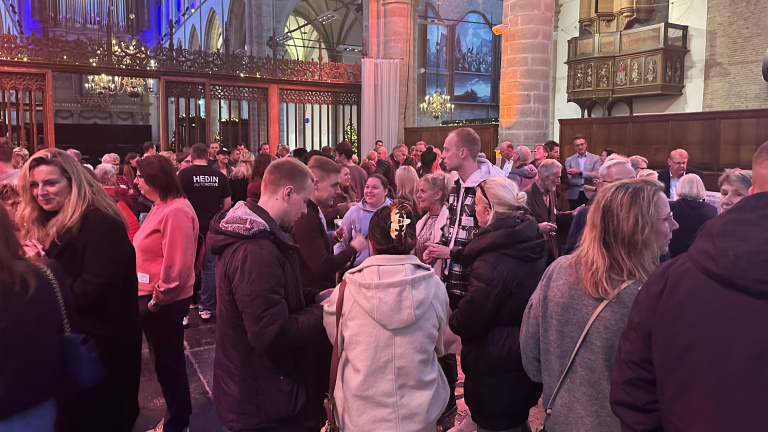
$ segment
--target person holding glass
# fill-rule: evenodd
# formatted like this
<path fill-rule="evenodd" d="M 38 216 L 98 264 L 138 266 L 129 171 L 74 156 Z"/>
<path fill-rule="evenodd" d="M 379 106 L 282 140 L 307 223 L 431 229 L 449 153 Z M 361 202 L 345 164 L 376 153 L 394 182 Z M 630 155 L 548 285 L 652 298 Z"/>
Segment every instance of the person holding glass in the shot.
<path fill-rule="evenodd" d="M 348 234 L 348 239 L 356 238 L 358 234 L 366 238 L 368 235 L 368 228 L 371 218 L 375 211 L 382 207 L 387 206 L 392 202 L 387 196 L 387 192 L 390 186 L 388 181 L 380 174 L 372 174 L 367 180 L 363 195 L 361 202 L 352 207 L 345 215 L 342 221 L 342 226 Z M 369 255 L 369 249 L 366 248 L 359 252 L 356 256 L 353 262 L 353 267 L 360 265 Z M 347 242 L 337 243 L 334 251 L 346 248 Z"/>

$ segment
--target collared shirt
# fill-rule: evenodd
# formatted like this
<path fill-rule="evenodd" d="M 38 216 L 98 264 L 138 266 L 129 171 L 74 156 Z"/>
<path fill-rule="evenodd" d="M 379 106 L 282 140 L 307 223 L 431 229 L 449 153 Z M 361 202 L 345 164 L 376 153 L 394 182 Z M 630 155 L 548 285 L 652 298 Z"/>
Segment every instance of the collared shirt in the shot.
<path fill-rule="evenodd" d="M 670 171 L 670 200 L 674 201 L 678 199 L 677 190 L 679 179 L 675 177 L 674 176 L 671 172 L 671 169 Z"/>
<path fill-rule="evenodd" d="M 504 176 L 508 176 L 508 175 L 514 167 L 514 164 L 511 158 L 508 160 L 504 159 L 505 162 L 503 168 Z"/>
<path fill-rule="evenodd" d="M 584 180 L 583 173 L 587 157 L 587 156 L 586 152 L 583 156 L 577 156 L 577 160 L 578 160 L 581 173 L 581 179 L 582 177 L 580 190 L 583 190 Z"/>

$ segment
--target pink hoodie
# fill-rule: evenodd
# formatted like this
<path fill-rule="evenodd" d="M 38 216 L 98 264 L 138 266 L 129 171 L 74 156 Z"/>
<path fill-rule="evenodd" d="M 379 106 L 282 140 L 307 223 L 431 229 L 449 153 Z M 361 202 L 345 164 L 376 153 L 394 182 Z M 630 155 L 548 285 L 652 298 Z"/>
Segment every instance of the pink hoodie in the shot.
<path fill-rule="evenodd" d="M 195 255 L 199 230 L 197 217 L 190 203 L 184 198 L 177 198 L 156 203 L 150 212 L 134 238 L 134 246 L 136 250 L 137 274 L 139 281 L 138 296 L 151 295 L 158 304 L 166 305 L 191 296 L 193 292 Z"/>

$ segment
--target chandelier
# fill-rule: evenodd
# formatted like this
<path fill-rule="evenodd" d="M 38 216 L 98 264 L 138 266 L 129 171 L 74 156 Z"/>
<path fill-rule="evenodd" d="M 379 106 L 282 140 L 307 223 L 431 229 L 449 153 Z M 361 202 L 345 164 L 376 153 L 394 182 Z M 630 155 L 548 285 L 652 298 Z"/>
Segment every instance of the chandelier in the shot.
<path fill-rule="evenodd" d="M 433 95 L 429 95 L 425 96 L 425 101 L 420 106 L 422 113 L 430 115 L 436 120 L 440 120 L 441 114 L 453 112 L 454 104 L 450 103 L 450 97 L 446 95 L 441 95 L 440 90 L 436 89 Z"/>
<path fill-rule="evenodd" d="M 131 77 L 116 77 L 102 74 L 100 75 L 89 75 L 85 84 L 85 90 L 86 96 L 102 96 L 114 95 L 123 93 L 135 100 L 143 95 L 146 87 L 148 92 L 153 92 L 153 81 L 150 79 Z"/>

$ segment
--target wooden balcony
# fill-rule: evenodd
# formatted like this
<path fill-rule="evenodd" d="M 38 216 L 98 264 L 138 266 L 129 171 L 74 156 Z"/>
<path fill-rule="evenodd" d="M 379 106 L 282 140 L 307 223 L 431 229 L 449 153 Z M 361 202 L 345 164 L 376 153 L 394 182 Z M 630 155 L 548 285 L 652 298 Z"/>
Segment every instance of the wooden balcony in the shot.
<path fill-rule="evenodd" d="M 656 25 L 618 32 L 595 34 L 573 38 L 568 41 L 568 58 L 566 62 L 568 66 L 567 87 L 568 101 L 576 103 L 581 107 L 583 117 L 591 117 L 592 109 L 597 105 L 603 106 L 603 116 L 610 116 L 613 106 L 620 101 L 626 103 L 632 113 L 632 98 L 668 95 L 681 95 L 685 84 L 685 57 L 688 51 L 688 26 L 666 23 Z"/>

